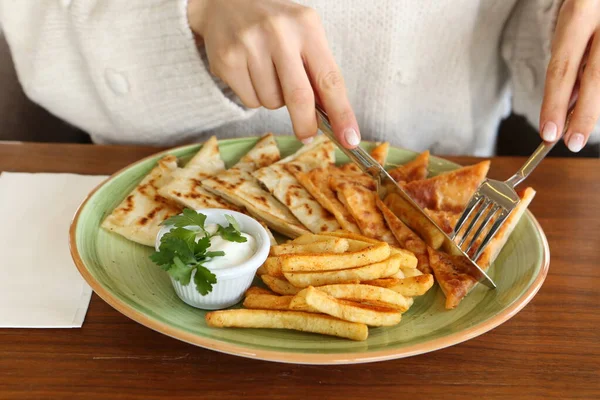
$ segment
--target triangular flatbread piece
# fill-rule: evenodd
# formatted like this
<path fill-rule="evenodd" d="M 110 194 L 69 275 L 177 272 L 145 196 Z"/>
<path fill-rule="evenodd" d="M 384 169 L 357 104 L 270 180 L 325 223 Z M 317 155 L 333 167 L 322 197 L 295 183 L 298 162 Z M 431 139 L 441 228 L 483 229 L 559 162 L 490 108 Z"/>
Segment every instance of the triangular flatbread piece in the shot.
<path fill-rule="evenodd" d="M 455 308 L 475 285 L 478 281 L 473 277 L 475 274 L 471 265 L 463 256 L 452 256 L 445 253 L 428 248 L 430 264 L 439 285 L 446 298 L 445 309 L 451 309 Z"/>
<path fill-rule="evenodd" d="M 390 146 L 389 142 L 385 142 L 377 145 L 370 153 L 374 160 L 378 162 L 380 165 L 385 166 L 389 152 Z"/>
<path fill-rule="evenodd" d="M 431 210 L 426 208 L 425 211 L 432 220 L 445 232 L 449 234 L 452 233 L 455 226 L 462 213 L 463 212 L 445 211 L 441 211 Z"/>
<path fill-rule="evenodd" d="M 296 178 L 304 187 L 319 203 L 324 208 L 332 214 L 343 229 L 349 232 L 356 233 L 360 233 L 360 230 L 351 214 L 339 200 L 335 192 L 329 184 L 330 180 L 335 180 L 335 176 L 344 176 L 346 180 L 351 177 L 353 182 L 358 182 L 373 189 L 375 184 L 372 178 L 363 173 L 355 163 L 350 162 L 339 167 L 332 165 L 316 168 L 308 172 L 299 171 L 298 169 L 289 168 Z M 371 151 L 371 155 L 383 165 L 386 161 L 387 155 L 389 151 L 389 143 L 386 142 L 377 146 Z"/>
<path fill-rule="evenodd" d="M 425 243 L 435 249 L 440 248 L 444 242 L 444 235 L 432 226 L 429 220 L 423 215 L 410 205 L 397 193 L 390 193 L 384 200 L 385 205 L 396 215 L 403 221 L 407 221 L 407 225 L 412 227 L 417 234 L 424 239 Z"/>
<path fill-rule="evenodd" d="M 488 269 L 489 267 L 495 260 L 521 218 L 534 198 L 536 193 L 534 189 L 529 186 L 521 191 L 517 192 L 521 200 L 520 202 L 503 224 L 480 256 L 477 260 L 477 264 L 484 269 Z M 491 227 L 492 223 L 489 224 Z"/>
<path fill-rule="evenodd" d="M 180 205 L 159 195 L 158 190 L 173 179 L 173 174 L 177 167 L 177 158 L 171 154 L 159 160 L 157 165 L 151 171 L 104 220 L 101 225 L 106 230 L 117 233 L 129 240 L 148 246 L 154 246 L 156 237 L 160 228 L 159 224 L 171 216 L 179 214 L 183 209 Z"/>
<path fill-rule="evenodd" d="M 405 189 L 412 198 L 423 208 L 427 208 L 439 211 L 451 211 L 462 212 L 465 208 L 468 202 L 478 187 L 486 177 L 490 165 L 490 161 L 483 161 L 477 164 L 441 174 L 432 178 L 410 182 L 404 185 Z"/>
<path fill-rule="evenodd" d="M 252 175 L 270 191 L 272 195 L 288 208 L 295 217 L 307 228 L 313 233 L 332 232 L 341 228 L 334 215 L 327 211 L 295 177 L 296 173 L 307 172 L 315 168 L 325 167 L 335 162 L 335 149 L 334 144 L 323 136 L 326 140 L 316 140 L 309 145 L 305 146 L 293 155 L 279 162 L 255 171 Z"/>
<path fill-rule="evenodd" d="M 417 156 L 414 160 L 390 170 L 388 172 L 393 179 L 397 182 L 410 182 L 418 180 L 423 180 L 427 178 L 430 152 L 426 151 Z"/>
<path fill-rule="evenodd" d="M 406 249 L 414 253 L 418 261 L 417 268 L 422 272 L 428 274 L 432 273 L 430 266 L 426 243 L 415 233 L 407 226 L 387 207 L 383 201 L 376 197 L 376 202 L 377 206 L 382 213 L 387 225 L 394 235 L 401 247 Z"/>
<path fill-rule="evenodd" d="M 274 136 L 272 133 L 267 133 L 260 138 L 260 140 L 231 168 L 252 172 L 272 164 L 280 160 L 280 151 Z"/>
<path fill-rule="evenodd" d="M 213 136 L 201 146 L 202 147 L 186 165 L 184 168 L 178 168 L 174 173 L 174 179 L 169 183 L 158 190 L 160 195 L 184 206 L 196 210 L 206 208 L 220 208 L 241 211 L 238 207 L 202 187 L 202 181 L 225 170 L 225 165 L 220 155 L 217 138 Z"/>
<path fill-rule="evenodd" d="M 523 190 L 518 192 L 521 201 L 504 223 L 490 242 L 482 254 L 478 258 L 477 263 L 481 268 L 486 269 L 491 265 L 496 258 L 520 219 L 534 198 L 536 193 L 533 188 L 528 187 Z M 426 209 L 426 213 L 447 233 L 452 233 L 462 213 L 457 213 L 449 211 L 437 211 Z M 488 224 L 488 228 L 483 231 L 479 237 L 483 238 L 493 224 L 496 218 L 492 218 Z M 465 228 L 473 220 L 473 214 L 464 224 Z M 472 248 L 475 249 L 480 245 L 477 241 Z"/>
<path fill-rule="evenodd" d="M 202 184 L 207 190 L 220 196 L 239 207 L 244 207 L 250 214 L 266 223 L 272 229 L 284 235 L 294 238 L 309 232 L 291 213 L 286 207 L 260 186 L 259 182 L 251 174 L 258 166 L 265 167 L 269 161 L 280 158 L 278 149 L 271 134 L 268 134 L 235 165 L 230 169 L 210 178 L 205 179 Z M 274 153 L 273 144 L 277 150 L 277 154 Z"/>
<path fill-rule="evenodd" d="M 334 176 L 344 175 L 347 178 L 352 175 L 353 181 L 357 181 L 374 188 L 374 183 L 372 178 L 364 174 L 355 163 L 350 162 L 339 167 L 332 165 L 316 168 L 309 172 L 300 171 L 289 168 L 301 185 L 328 211 L 332 214 L 343 229 L 349 232 L 356 233 L 360 233 L 358 226 L 350 213 L 339 200 L 329 184 L 330 179 Z M 371 151 L 371 155 L 380 162 L 385 163 L 389 149 L 389 143 L 386 142 L 376 147 Z"/>
<path fill-rule="evenodd" d="M 360 230 L 354 219 L 350 213 L 338 199 L 334 191 L 330 188 L 329 179 L 332 174 L 340 173 L 339 169 L 333 165 L 316 168 L 309 172 L 293 171 L 294 175 L 306 190 L 328 211 L 335 217 L 337 221 L 344 230 L 355 233 L 360 233 Z"/>
<path fill-rule="evenodd" d="M 446 296 L 446 308 L 452 308 L 456 307 L 475 285 L 476 281 L 473 277 L 474 273 L 471 269 L 470 265 L 466 263 L 464 258 L 460 256 L 450 256 L 443 253 L 437 252 L 438 258 L 431 258 L 431 250 L 430 252 L 430 262 L 437 280 Z M 533 199 L 535 195 L 535 190 L 529 187 L 518 193 L 521 201 L 504 223 L 484 251 L 477 260 L 477 263 L 482 269 L 487 270 L 497 257 L 519 221 Z M 475 243 L 474 250 L 478 247 L 480 243 Z M 483 238 L 486 232 L 485 230 L 480 237 Z M 488 225 L 492 226 L 494 219 Z M 437 261 L 437 265 L 433 263 Z"/>
<path fill-rule="evenodd" d="M 346 207 L 353 217 L 360 229 L 363 235 L 377 240 L 384 241 L 395 246 L 399 244 L 393 234 L 387 226 L 383 216 L 376 204 L 377 194 L 361 185 L 349 182 L 338 182 L 334 188 L 341 203 Z"/>
<path fill-rule="evenodd" d="M 389 152 L 390 145 L 387 141 L 383 143 L 379 144 L 371 150 L 370 154 L 372 158 L 380 164 L 380 165 L 385 166 Z M 340 166 L 339 170 L 344 173 L 364 175 L 367 178 L 372 180 L 372 178 L 366 175 L 355 162 L 351 161 L 347 163 Z"/>

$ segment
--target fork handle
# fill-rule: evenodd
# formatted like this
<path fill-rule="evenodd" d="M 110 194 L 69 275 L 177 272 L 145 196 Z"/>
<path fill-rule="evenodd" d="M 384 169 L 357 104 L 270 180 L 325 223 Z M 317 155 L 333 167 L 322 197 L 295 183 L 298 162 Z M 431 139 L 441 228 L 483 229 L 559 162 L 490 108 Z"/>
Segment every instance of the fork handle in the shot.
<path fill-rule="evenodd" d="M 511 186 L 515 187 L 528 177 L 537 166 L 547 155 L 564 135 L 568 129 L 571 117 L 573 113 L 575 102 L 574 102 L 569 109 L 567 115 L 562 134 L 558 139 L 553 142 L 549 142 L 543 141 L 525 163 L 515 174 L 505 182 Z"/>
<path fill-rule="evenodd" d="M 371 157 L 371 155 L 365 151 L 362 147 L 358 146 L 353 149 L 349 149 L 342 145 L 341 143 L 334 134 L 327 114 L 323 108 L 319 104 L 315 104 L 318 125 L 320 130 L 331 140 L 353 161 L 365 172 L 372 175 L 374 169 L 379 170 L 381 167 L 379 163 Z"/>

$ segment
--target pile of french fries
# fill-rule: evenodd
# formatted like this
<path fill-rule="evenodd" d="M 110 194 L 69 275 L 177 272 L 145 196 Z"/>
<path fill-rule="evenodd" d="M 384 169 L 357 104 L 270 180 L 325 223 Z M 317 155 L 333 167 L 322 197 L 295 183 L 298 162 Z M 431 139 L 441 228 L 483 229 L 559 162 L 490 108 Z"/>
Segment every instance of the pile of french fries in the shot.
<path fill-rule="evenodd" d="M 257 272 L 268 289 L 252 286 L 245 294 L 243 309 L 223 310 L 207 313 L 206 320 L 209 326 L 218 327 L 289 329 L 335 336 L 355 340 L 367 340 L 369 327 L 390 326 L 400 323 L 403 314 L 412 306 L 414 297 L 424 295 L 433 285 L 433 275 L 421 273 L 417 268 L 417 259 L 413 253 L 364 236 L 343 231 L 318 234 L 306 234 L 286 243 L 271 247 L 270 256 Z"/>

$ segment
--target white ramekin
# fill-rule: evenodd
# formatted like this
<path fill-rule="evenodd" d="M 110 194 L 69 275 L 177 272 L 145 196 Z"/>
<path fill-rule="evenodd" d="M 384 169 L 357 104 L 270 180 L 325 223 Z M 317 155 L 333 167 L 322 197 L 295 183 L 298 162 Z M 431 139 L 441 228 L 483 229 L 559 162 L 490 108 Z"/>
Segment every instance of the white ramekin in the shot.
<path fill-rule="evenodd" d="M 268 256 L 270 248 L 270 238 L 264 227 L 256 220 L 244 214 L 233 211 L 221 209 L 199 209 L 195 211 L 207 215 L 205 224 L 220 224 L 224 226 L 228 225 L 225 214 L 231 215 L 239 223 L 241 231 L 254 237 L 256 241 L 256 250 L 253 256 L 244 262 L 236 266 L 211 270 L 215 274 L 217 281 L 211 292 L 203 296 L 196 289 L 193 277 L 188 285 L 183 285 L 171 277 L 170 278 L 175 291 L 179 298 L 190 306 L 206 310 L 214 310 L 226 308 L 236 304 L 242 299 L 244 293 L 250 286 L 254 278 L 256 271 L 265 261 Z M 174 227 L 166 225 L 161 228 L 156 239 L 155 246 L 158 252 L 161 237 Z"/>

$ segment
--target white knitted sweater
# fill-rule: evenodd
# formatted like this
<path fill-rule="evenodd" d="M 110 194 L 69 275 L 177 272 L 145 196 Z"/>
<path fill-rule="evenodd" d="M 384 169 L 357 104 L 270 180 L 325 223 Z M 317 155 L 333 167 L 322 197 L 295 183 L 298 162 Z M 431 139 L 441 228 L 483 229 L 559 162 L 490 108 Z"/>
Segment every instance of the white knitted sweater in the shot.
<path fill-rule="evenodd" d="M 387 140 L 395 145 L 419 151 L 429 149 L 434 153 L 490 156 L 493 152 L 498 123 L 512 109 L 537 126 L 549 49 L 560 0 L 302 0 L 303 4 L 316 8 L 320 14 L 334 55 L 343 72 L 364 140 Z M 186 19 L 186 0 L 0 0 L 0 21 L 12 52 L 20 81 L 29 97 L 56 115 L 88 132 L 96 143 L 129 143 L 171 145 L 203 140 L 212 133 L 222 138 L 258 135 L 270 131 L 280 134 L 293 134 L 286 108 L 275 111 L 245 109 L 231 91 L 208 72 L 206 57 L 196 47 Z"/>

